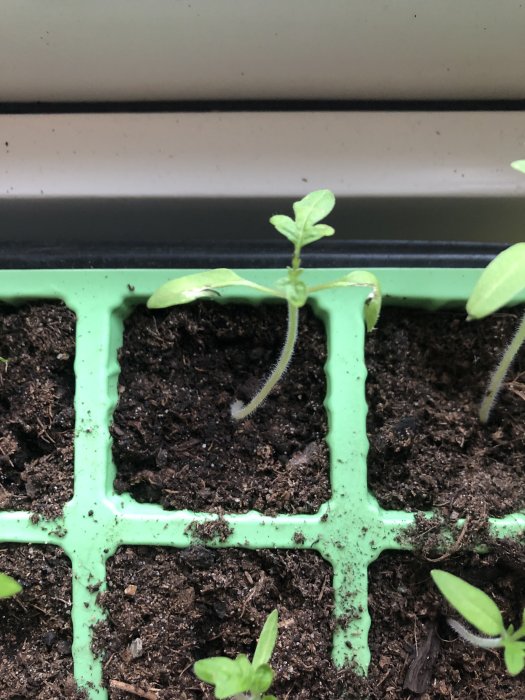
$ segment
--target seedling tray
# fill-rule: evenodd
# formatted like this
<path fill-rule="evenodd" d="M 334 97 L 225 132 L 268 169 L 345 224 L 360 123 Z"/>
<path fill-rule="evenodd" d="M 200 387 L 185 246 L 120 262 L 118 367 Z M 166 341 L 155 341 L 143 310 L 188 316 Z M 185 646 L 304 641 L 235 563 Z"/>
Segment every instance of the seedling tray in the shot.
<path fill-rule="evenodd" d="M 107 690 L 102 687 L 102 661 L 91 652 L 93 626 L 104 616 L 97 602 L 98 593 L 105 588 L 105 563 L 120 545 L 145 545 L 184 548 L 191 545 L 195 525 L 217 521 L 215 514 L 163 510 L 160 506 L 135 502 L 130 496 L 113 492 L 115 469 L 112 459 L 109 428 L 116 403 L 119 371 L 117 352 L 122 343 L 123 320 L 161 284 L 189 270 L 85 270 L 3 271 L 0 277 L 0 299 L 13 303 L 44 299 L 61 299 L 76 314 L 75 401 L 76 423 L 74 443 L 74 495 L 59 520 L 33 522 L 29 512 L 0 512 L 1 540 L 7 543 L 53 544 L 63 549 L 72 562 L 73 579 L 72 602 L 74 671 L 76 679 L 92 700 L 107 698 Z M 368 290 L 364 288 L 337 288 L 313 295 L 309 303 L 325 323 L 327 335 L 327 393 L 325 402 L 329 427 L 327 441 L 330 452 L 331 497 L 315 514 L 264 516 L 255 511 L 223 516 L 232 532 L 225 541 L 211 540 L 209 547 L 315 549 L 332 565 L 336 615 L 346 617 L 346 625 L 337 625 L 333 641 L 333 659 L 336 666 L 354 661 L 365 673 L 370 660 L 367 638 L 370 622 L 367 607 L 367 568 L 384 550 L 407 548 L 402 536 L 414 522 L 414 513 L 382 510 L 367 488 L 367 453 L 363 306 Z M 416 306 L 432 310 L 447 306 L 462 308 L 480 272 L 475 269 L 384 269 L 377 269 L 386 304 Z M 491 519 L 491 534 L 496 538 L 519 538 L 525 529 L 525 513 Z M 256 291 L 225 290 L 220 303 L 265 302 L 265 295 Z M 271 287 L 283 274 L 279 270 L 239 270 L 239 274 Z M 348 272 L 341 269 L 307 270 L 309 284 L 317 284 Z"/>

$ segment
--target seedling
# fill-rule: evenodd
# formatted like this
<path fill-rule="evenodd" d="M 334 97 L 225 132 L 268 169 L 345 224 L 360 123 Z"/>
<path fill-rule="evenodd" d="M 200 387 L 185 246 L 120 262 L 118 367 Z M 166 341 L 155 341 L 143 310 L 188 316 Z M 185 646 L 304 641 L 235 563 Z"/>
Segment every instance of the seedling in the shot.
<path fill-rule="evenodd" d="M 466 307 L 469 320 L 483 318 L 495 312 L 511 301 L 517 294 L 525 288 L 525 243 L 518 243 L 501 252 L 485 269 L 478 280 L 470 296 Z M 512 339 L 493 373 L 479 410 L 479 416 L 482 423 L 487 422 L 501 388 L 506 375 L 517 353 L 525 340 L 525 313 Z M 525 174 L 525 160 L 518 160 L 511 163 L 511 167 Z"/>
<path fill-rule="evenodd" d="M 286 300 L 288 313 L 286 338 L 277 362 L 270 374 L 254 397 L 245 405 L 240 401 L 234 401 L 231 406 L 232 419 L 242 420 L 252 413 L 262 404 L 286 371 L 292 358 L 298 331 L 299 309 L 304 306 L 310 294 L 335 287 L 358 286 L 369 287 L 371 291 L 366 301 L 364 313 L 367 330 L 371 331 L 375 326 L 381 309 L 381 294 L 378 280 L 371 272 L 355 271 L 328 283 L 307 287 L 303 281 L 300 255 L 303 247 L 320 239 L 334 234 L 334 229 L 330 225 L 318 223 L 332 211 L 335 204 L 335 196 L 328 190 L 319 190 L 311 193 L 293 205 L 295 219 L 282 215 L 275 215 L 270 218 L 270 223 L 294 245 L 291 266 L 287 270 L 287 276 L 279 282 L 278 288 L 269 288 L 243 278 L 229 269 L 221 268 L 182 277 L 162 285 L 147 301 L 148 308 L 161 308 L 188 303 L 200 298 L 219 296 L 218 289 L 231 286 L 243 286 L 256 289 L 272 296 Z"/>
<path fill-rule="evenodd" d="M 235 700 L 277 700 L 276 696 L 265 694 L 273 681 L 274 673 L 269 664 L 277 639 L 278 629 L 278 610 L 273 610 L 267 618 L 262 629 L 251 663 L 245 654 L 240 654 L 233 660 L 226 657 L 214 657 L 197 661 L 194 665 L 194 673 L 201 680 L 215 687 L 215 698 L 220 699 L 231 698 Z"/>
<path fill-rule="evenodd" d="M 508 303 L 521 291 L 525 288 L 525 243 L 517 243 L 504 250 L 492 260 L 482 273 L 475 286 L 468 300 L 466 308 L 469 320 L 483 318 L 495 312 Z M 479 410 L 480 421 L 486 424 L 510 366 L 520 348 L 525 340 L 525 314 L 524 314 L 512 339 L 493 373 Z"/>
<path fill-rule="evenodd" d="M 525 641 L 520 641 L 525 639 L 525 608 L 522 615 L 522 624 L 516 631 L 512 624 L 505 628 L 501 612 L 492 599 L 481 590 L 458 577 L 447 572 L 439 570 L 432 570 L 431 575 L 437 587 L 445 598 L 465 619 L 485 636 L 479 636 L 474 634 L 458 621 L 453 619 L 447 619 L 448 624 L 466 641 L 481 648 L 504 648 L 504 661 L 509 674 L 514 676 L 520 673 L 525 667 Z"/>
<path fill-rule="evenodd" d="M 6 598 L 11 597 L 19 593 L 22 589 L 21 585 L 14 579 L 6 574 L 0 572 L 0 598 Z"/>

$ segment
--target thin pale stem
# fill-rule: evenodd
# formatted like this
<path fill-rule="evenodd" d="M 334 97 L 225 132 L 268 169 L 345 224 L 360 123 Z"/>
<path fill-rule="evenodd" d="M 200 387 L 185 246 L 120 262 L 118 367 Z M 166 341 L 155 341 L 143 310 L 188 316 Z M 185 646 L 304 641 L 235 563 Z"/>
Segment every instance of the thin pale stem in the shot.
<path fill-rule="evenodd" d="M 497 637 L 493 638 L 480 636 L 474 634 L 459 622 L 454 619 L 447 619 L 448 624 L 458 633 L 461 638 L 475 646 L 488 649 L 491 648 L 498 648 L 503 645 L 503 641 L 502 637 Z"/>
<path fill-rule="evenodd" d="M 298 319 L 299 311 L 297 307 L 288 302 L 288 319 L 286 339 L 276 365 L 262 387 L 246 406 L 240 401 L 235 401 L 231 407 L 231 415 L 234 420 L 242 420 L 255 411 L 265 400 L 286 371 L 292 358 L 298 331 Z"/>
<path fill-rule="evenodd" d="M 479 417 L 482 423 L 486 423 L 488 419 L 509 368 L 521 346 L 525 340 L 525 314 L 524 314 L 511 342 L 505 351 L 491 378 L 489 385 L 479 410 Z"/>

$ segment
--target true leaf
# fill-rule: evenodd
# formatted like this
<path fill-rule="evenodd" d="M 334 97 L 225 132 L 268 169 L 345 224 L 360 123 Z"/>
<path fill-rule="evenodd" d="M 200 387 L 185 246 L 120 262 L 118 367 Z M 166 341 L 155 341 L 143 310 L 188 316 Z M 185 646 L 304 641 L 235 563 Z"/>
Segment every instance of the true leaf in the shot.
<path fill-rule="evenodd" d="M 254 694 L 264 693 L 271 685 L 274 677 L 274 673 L 270 666 L 265 663 L 257 667 L 253 673 L 249 689 Z"/>
<path fill-rule="evenodd" d="M 336 231 L 331 226 L 318 224 L 314 226 L 305 226 L 298 235 L 299 249 L 326 236 L 331 236 Z"/>
<path fill-rule="evenodd" d="M 0 572 L 0 598 L 6 598 L 14 596 L 22 590 L 22 586 L 14 579 L 6 574 Z"/>
<path fill-rule="evenodd" d="M 284 215 L 275 215 L 270 218 L 270 222 L 277 230 L 280 233 L 293 243 L 295 242 L 296 236 L 296 225 L 295 221 L 288 216 Z"/>
<path fill-rule="evenodd" d="M 196 661 L 194 665 L 194 672 L 199 679 L 207 683 L 215 684 L 217 678 L 231 675 L 234 668 L 234 663 L 232 659 L 220 656 Z"/>
<path fill-rule="evenodd" d="M 525 651 L 523 643 L 517 642 L 510 642 L 504 646 L 504 659 L 506 667 L 509 673 L 514 676 L 519 674 L 525 667 Z"/>
<path fill-rule="evenodd" d="M 248 658 L 245 654 L 239 654 L 234 660 L 237 675 L 239 680 L 239 684 L 242 685 L 244 690 L 249 690 L 253 682 L 254 674 L 254 670 Z"/>
<path fill-rule="evenodd" d="M 305 196 L 304 198 L 293 204 L 293 208 L 296 221 L 299 227 L 306 226 L 311 226 L 317 223 L 327 216 L 333 210 L 335 203 L 335 196 L 330 190 L 324 189 L 312 192 Z"/>
<path fill-rule="evenodd" d="M 214 657 L 209 659 L 204 659 L 197 661 L 194 665 L 194 672 L 199 679 L 214 686 L 215 688 L 215 696 L 218 700 L 222 700 L 230 697 L 236 694 L 249 690 L 251 679 L 251 666 L 245 656 L 244 658 L 249 667 L 249 675 L 246 674 L 246 667 L 238 657 L 234 660 L 224 657 Z"/>
<path fill-rule="evenodd" d="M 318 222 L 330 213 L 335 204 L 335 197 L 330 190 L 319 190 L 311 193 L 293 205 L 295 220 L 283 215 L 275 215 L 270 218 L 270 223 L 299 249 L 323 237 L 333 235 L 335 229 L 325 224 L 318 224 Z"/>
<path fill-rule="evenodd" d="M 315 240 L 325 237 L 330 236 L 334 234 L 335 230 L 332 226 L 325 224 L 317 224 L 311 228 L 310 232 L 315 234 Z"/>
<path fill-rule="evenodd" d="M 469 317 L 475 319 L 480 319 L 494 312 L 512 300 L 525 286 L 525 243 L 518 243 L 511 246 L 496 256 L 483 271 L 474 288 L 467 303 L 466 309 Z"/>
<path fill-rule="evenodd" d="M 466 620 L 484 634 L 491 636 L 501 636 L 505 631 L 502 615 L 496 604 L 484 592 L 450 573 L 439 570 L 432 570 L 431 575 L 435 584 L 446 599 Z"/>
<path fill-rule="evenodd" d="M 275 608 L 268 616 L 261 631 L 257 645 L 253 656 L 252 665 L 256 669 L 260 666 L 269 662 L 276 643 L 278 631 L 278 612 Z"/>

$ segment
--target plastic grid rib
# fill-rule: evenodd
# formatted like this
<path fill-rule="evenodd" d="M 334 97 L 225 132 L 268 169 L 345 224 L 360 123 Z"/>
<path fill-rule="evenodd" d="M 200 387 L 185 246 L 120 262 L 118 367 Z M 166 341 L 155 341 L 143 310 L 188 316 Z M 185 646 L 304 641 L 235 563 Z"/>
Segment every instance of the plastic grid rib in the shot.
<path fill-rule="evenodd" d="M 102 661 L 91 652 L 92 627 L 103 615 L 96 601 L 99 590 L 104 589 L 106 561 L 121 544 L 186 547 L 193 542 L 188 525 L 216 520 L 217 515 L 185 511 L 164 511 L 157 505 L 136 503 L 131 497 L 113 493 L 115 470 L 112 460 L 109 428 L 116 403 L 119 368 L 116 354 L 122 342 L 123 321 L 134 305 L 141 304 L 161 284 L 189 270 L 50 270 L 42 271 L 4 271 L 0 276 L 0 298 L 15 303 L 37 299 L 62 299 L 77 316 L 76 334 L 75 451 L 74 495 L 59 520 L 32 522 L 28 512 L 0 512 L 0 529 L 2 542 L 52 544 L 62 548 L 72 561 L 73 580 L 72 585 L 73 652 L 75 677 L 92 700 L 107 698 L 107 690 L 102 687 Z M 367 455 L 363 304 L 368 290 L 362 288 L 339 288 L 312 295 L 311 304 L 326 324 L 328 349 L 326 406 L 329 428 L 331 498 L 314 515 L 282 515 L 267 517 L 255 512 L 224 516 L 232 532 L 225 542 L 213 541 L 211 547 L 315 549 L 332 565 L 336 615 L 344 615 L 349 624 L 336 627 L 333 643 L 333 659 L 338 666 L 353 660 L 366 672 L 370 658 L 367 640 L 370 620 L 367 609 L 367 567 L 383 550 L 403 548 L 397 538 L 415 521 L 412 513 L 382 510 L 367 489 L 366 459 Z M 436 308 L 446 305 L 463 305 L 480 271 L 471 269 L 376 269 L 386 302 Z M 494 537 L 518 537 L 525 529 L 525 514 L 516 514 L 490 522 Z M 242 270 L 238 272 L 264 285 L 273 285 L 283 272 L 273 270 Z M 310 285 L 342 276 L 347 270 L 307 270 Z M 251 290 L 242 294 L 224 291 L 224 301 L 265 300 L 264 294 Z M 305 538 L 299 544 L 293 536 L 299 529 Z"/>

